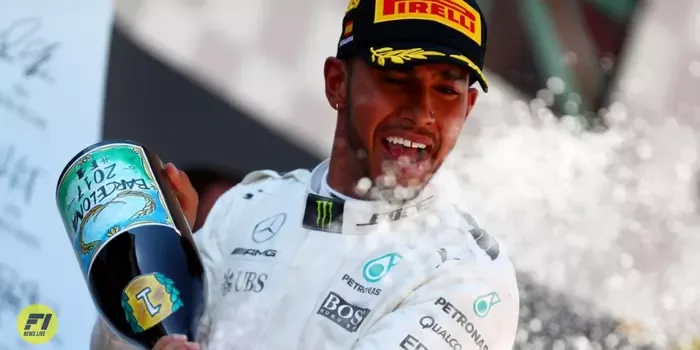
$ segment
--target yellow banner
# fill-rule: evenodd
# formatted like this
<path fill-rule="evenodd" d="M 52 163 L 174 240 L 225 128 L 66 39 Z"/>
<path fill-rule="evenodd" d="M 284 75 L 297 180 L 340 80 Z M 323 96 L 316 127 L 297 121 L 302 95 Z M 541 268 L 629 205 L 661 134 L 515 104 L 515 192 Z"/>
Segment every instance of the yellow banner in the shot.
<path fill-rule="evenodd" d="M 374 23 L 402 20 L 427 20 L 443 24 L 460 32 L 474 41 L 481 47 L 481 19 L 480 15 L 476 10 L 466 3 L 460 0 L 376 0 L 375 17 Z"/>

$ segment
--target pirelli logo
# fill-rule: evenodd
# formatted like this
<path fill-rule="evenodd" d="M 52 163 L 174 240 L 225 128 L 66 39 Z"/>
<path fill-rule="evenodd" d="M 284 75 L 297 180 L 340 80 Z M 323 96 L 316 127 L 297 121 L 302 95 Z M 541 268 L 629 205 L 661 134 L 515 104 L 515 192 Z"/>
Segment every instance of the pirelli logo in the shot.
<path fill-rule="evenodd" d="M 476 10 L 466 3 L 460 0 L 377 0 L 376 3 L 374 23 L 401 20 L 427 20 L 437 22 L 452 28 L 462 33 L 473 40 L 481 47 L 481 19 L 479 14 Z"/>

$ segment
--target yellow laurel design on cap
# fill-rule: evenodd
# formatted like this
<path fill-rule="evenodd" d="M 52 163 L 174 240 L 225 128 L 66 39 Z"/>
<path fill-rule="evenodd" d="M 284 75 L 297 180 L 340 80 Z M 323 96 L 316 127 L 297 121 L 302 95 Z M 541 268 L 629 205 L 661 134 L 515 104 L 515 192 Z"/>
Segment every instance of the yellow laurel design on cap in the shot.
<path fill-rule="evenodd" d="M 478 74 L 486 86 L 488 86 L 488 83 L 480 68 L 468 58 L 466 56 L 453 54 L 449 57 L 465 62 L 468 66 L 468 67 Z"/>
<path fill-rule="evenodd" d="M 346 10 L 346 14 L 352 10 L 357 8 L 359 6 L 360 0 L 351 0 Z"/>
<path fill-rule="evenodd" d="M 428 56 L 447 56 L 446 54 L 436 51 L 426 51 L 422 48 L 404 49 L 400 49 L 396 50 L 390 47 L 386 47 L 375 49 L 373 46 L 370 50 L 372 55 L 371 60 L 381 66 L 385 66 L 387 60 L 395 64 L 402 64 L 408 61 L 416 59 L 428 60 Z M 450 54 L 449 57 L 459 60 L 467 64 L 468 67 L 476 73 L 483 82 L 486 88 L 488 87 L 488 83 L 480 68 L 468 58 L 463 55 Z"/>
<path fill-rule="evenodd" d="M 447 56 L 443 53 L 435 51 L 426 51 L 422 48 L 404 49 L 396 50 L 390 47 L 386 47 L 378 49 L 372 47 L 370 50 L 372 54 L 372 62 L 376 62 L 379 66 L 384 66 L 388 60 L 395 64 L 402 64 L 408 61 L 416 59 L 426 59 L 430 56 Z"/>

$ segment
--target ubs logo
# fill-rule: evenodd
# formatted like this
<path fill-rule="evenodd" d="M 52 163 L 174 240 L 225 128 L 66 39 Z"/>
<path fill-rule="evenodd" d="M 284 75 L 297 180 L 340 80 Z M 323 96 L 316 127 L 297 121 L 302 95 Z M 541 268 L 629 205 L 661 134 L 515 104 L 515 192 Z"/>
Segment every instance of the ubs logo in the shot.
<path fill-rule="evenodd" d="M 222 285 L 222 296 L 225 296 L 231 292 L 249 292 L 258 293 L 262 291 L 268 278 L 268 274 L 248 271 L 234 271 L 229 269 L 224 276 L 224 281 Z"/>

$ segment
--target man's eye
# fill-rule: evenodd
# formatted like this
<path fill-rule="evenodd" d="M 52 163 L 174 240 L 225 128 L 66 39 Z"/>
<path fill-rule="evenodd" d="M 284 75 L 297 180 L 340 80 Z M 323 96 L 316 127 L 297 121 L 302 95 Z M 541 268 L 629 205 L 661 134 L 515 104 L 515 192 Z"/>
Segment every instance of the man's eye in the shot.
<path fill-rule="evenodd" d="M 408 84 L 408 80 L 404 79 L 397 78 L 391 77 L 384 77 L 384 81 L 390 84 L 399 85 L 404 85 Z"/>
<path fill-rule="evenodd" d="M 437 90 L 442 93 L 452 95 L 458 95 L 459 93 L 457 90 L 451 87 L 444 86 L 441 86 L 437 87 Z"/>

